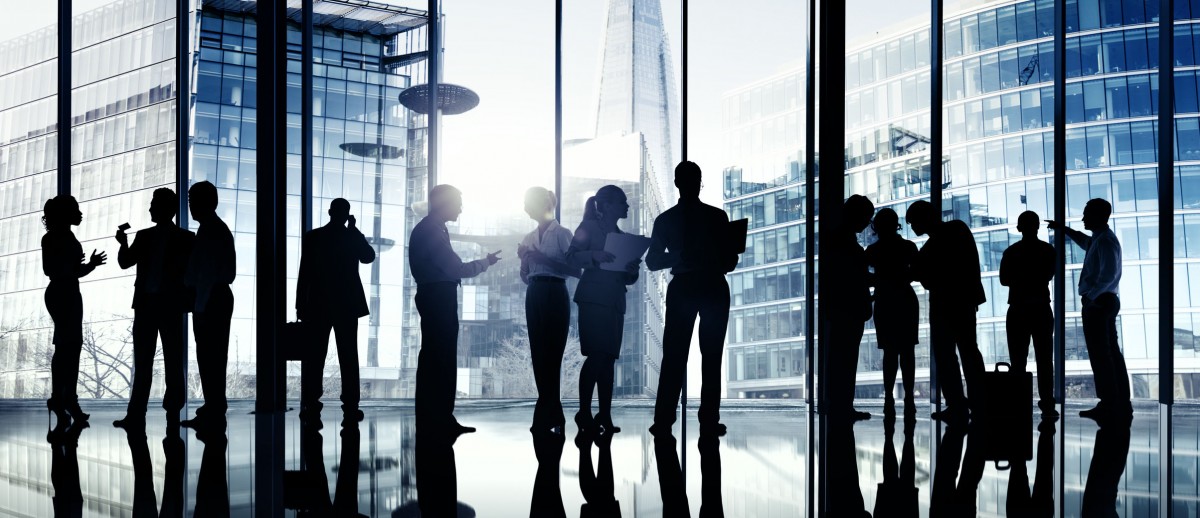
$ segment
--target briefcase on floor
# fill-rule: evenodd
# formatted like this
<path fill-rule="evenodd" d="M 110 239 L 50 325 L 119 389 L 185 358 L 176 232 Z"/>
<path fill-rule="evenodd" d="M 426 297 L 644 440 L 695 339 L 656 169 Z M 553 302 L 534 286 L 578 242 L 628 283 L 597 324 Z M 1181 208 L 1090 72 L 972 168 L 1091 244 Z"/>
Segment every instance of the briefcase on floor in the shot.
<path fill-rule="evenodd" d="M 973 425 L 980 425 L 985 438 L 983 442 L 985 459 L 997 462 L 998 468 L 1001 461 L 1020 462 L 1032 459 L 1033 445 L 1033 423 L 1032 376 L 1029 372 L 1014 372 L 1007 362 L 998 362 L 993 371 L 985 372 L 982 379 L 983 401 L 973 412 Z"/>

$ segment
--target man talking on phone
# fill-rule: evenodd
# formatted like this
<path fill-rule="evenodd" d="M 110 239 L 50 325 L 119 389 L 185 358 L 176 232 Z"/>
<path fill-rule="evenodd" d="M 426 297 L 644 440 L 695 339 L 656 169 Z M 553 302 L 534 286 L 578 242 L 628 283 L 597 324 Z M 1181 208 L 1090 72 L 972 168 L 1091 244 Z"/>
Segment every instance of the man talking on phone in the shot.
<path fill-rule="evenodd" d="M 370 314 L 359 272 L 359 264 L 369 264 L 375 260 L 376 253 L 361 231 L 356 228 L 356 219 L 350 212 L 350 204 L 346 199 L 338 198 L 332 201 L 328 210 L 329 220 L 326 225 L 309 231 L 302 238 L 302 252 L 296 291 L 296 315 L 306 326 L 306 336 L 312 337 L 313 343 L 303 345 L 314 348 L 302 363 L 301 382 L 301 420 L 318 420 L 322 404 L 324 370 L 331 330 L 335 336 L 337 352 L 341 370 L 342 393 L 341 398 L 344 418 L 355 422 L 363 420 L 363 413 L 359 408 L 360 384 L 357 337 L 359 318 Z"/>

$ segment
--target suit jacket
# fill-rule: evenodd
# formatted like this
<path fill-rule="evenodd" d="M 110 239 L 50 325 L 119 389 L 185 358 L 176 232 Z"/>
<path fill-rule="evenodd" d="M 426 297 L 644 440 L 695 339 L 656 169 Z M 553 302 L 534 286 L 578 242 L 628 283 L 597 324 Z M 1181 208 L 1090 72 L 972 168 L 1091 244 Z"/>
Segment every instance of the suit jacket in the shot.
<path fill-rule="evenodd" d="M 184 286 L 184 279 L 195 238 L 195 233 L 174 225 L 156 225 L 137 232 L 130 246 L 121 248 L 117 257 L 119 266 L 124 270 L 137 265 L 133 303 L 132 308 L 139 309 L 147 304 L 163 303 L 163 299 L 155 296 L 165 297 L 170 303 L 178 303 L 181 309 L 188 308 L 194 295 Z"/>
<path fill-rule="evenodd" d="M 982 284 L 979 255 L 974 238 L 969 227 L 961 220 L 952 220 L 942 223 L 943 228 L 937 236 L 931 236 L 920 250 L 914 266 L 915 276 L 929 292 L 930 300 L 939 304 L 945 303 L 947 307 L 958 305 L 976 307 L 986 302 L 986 295 Z"/>
<path fill-rule="evenodd" d="M 595 220 L 585 220 L 577 227 L 566 255 L 568 264 L 584 269 L 573 298 L 576 303 L 591 303 L 615 308 L 623 314 L 626 309 L 626 286 L 637 281 L 639 275 L 601 269 L 599 264 L 594 262 L 591 257 L 591 252 L 604 250 L 607 234 Z"/>
<path fill-rule="evenodd" d="M 369 314 L 365 293 L 359 274 L 359 263 L 368 264 L 375 260 L 375 251 L 358 228 L 352 229 L 344 226 L 328 224 L 305 233 L 302 239 L 302 253 L 297 284 L 296 308 L 304 320 L 327 320 L 356 319 Z"/>

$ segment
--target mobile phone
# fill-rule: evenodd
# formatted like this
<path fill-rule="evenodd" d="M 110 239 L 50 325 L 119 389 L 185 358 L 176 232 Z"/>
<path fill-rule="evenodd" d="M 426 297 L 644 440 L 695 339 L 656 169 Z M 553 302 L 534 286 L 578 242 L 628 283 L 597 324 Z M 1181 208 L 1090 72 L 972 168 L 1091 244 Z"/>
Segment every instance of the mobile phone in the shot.
<path fill-rule="evenodd" d="M 118 230 L 125 231 L 125 230 L 129 230 L 132 226 L 127 222 L 120 225 L 119 224 Z"/>

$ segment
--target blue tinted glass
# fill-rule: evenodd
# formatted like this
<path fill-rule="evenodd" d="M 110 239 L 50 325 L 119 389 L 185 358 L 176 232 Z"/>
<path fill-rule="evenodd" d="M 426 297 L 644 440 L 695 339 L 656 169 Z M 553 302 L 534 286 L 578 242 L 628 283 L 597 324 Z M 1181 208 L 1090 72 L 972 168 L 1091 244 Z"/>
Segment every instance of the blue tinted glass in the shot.
<path fill-rule="evenodd" d="M 983 50 L 995 47 L 998 43 L 996 21 L 996 11 L 986 11 L 979 14 L 978 20 L 979 40 L 979 49 Z"/>
<path fill-rule="evenodd" d="M 1088 163 L 1087 167 L 1091 168 L 1100 167 L 1104 167 L 1109 165 L 1107 132 L 1107 126 L 1091 126 L 1086 129 L 1086 135 Z"/>
<path fill-rule="evenodd" d="M 1143 70 L 1148 68 L 1148 63 L 1146 45 L 1146 38 L 1144 30 L 1126 31 L 1124 40 L 1125 46 L 1125 52 L 1126 70 Z"/>
<path fill-rule="evenodd" d="M 1001 7 L 997 12 L 997 19 L 996 23 L 997 29 L 997 40 L 999 45 L 1006 45 L 1017 42 L 1016 11 L 1014 6 Z"/>
<path fill-rule="evenodd" d="M 1068 39 L 1066 46 L 1066 53 L 1065 64 L 1067 72 L 1067 78 L 1079 77 L 1081 73 L 1079 39 Z M 1053 63 L 1052 59 L 1047 61 Z M 1050 48 L 1052 52 L 1053 47 Z"/>
<path fill-rule="evenodd" d="M 1101 20 L 1102 27 L 1114 27 L 1122 24 L 1122 0 L 1101 0 L 1100 10 Z"/>
<path fill-rule="evenodd" d="M 1180 160 L 1200 160 L 1200 119 L 1191 118 L 1176 120 L 1177 145 L 1176 157 Z"/>
<path fill-rule="evenodd" d="M 1129 113 L 1128 90 L 1125 77 L 1109 78 L 1105 81 L 1106 97 L 1106 106 L 1109 118 L 1125 118 L 1129 117 Z"/>
<path fill-rule="evenodd" d="M 1127 124 L 1116 124 L 1108 127 L 1109 131 L 1109 145 L 1110 157 L 1115 165 L 1127 165 L 1133 162 L 1131 138 L 1129 128 Z"/>
<path fill-rule="evenodd" d="M 1143 76 L 1132 76 L 1128 77 L 1128 92 L 1130 117 L 1149 116 L 1152 112 L 1152 106 L 1150 96 L 1149 76 L 1141 75 Z"/>
<path fill-rule="evenodd" d="M 1154 0 L 1129 0 L 1124 0 L 1123 5 L 1123 16 L 1125 24 L 1139 24 L 1146 22 L 1145 11 L 1145 4 L 1154 2 Z"/>
<path fill-rule="evenodd" d="M 1016 5 L 1016 22 L 1017 38 L 1020 42 L 1038 38 L 1038 29 L 1036 17 L 1036 5 L 1034 1 L 1029 1 Z"/>
<path fill-rule="evenodd" d="M 1067 161 L 1066 168 L 1069 170 L 1081 169 L 1087 167 L 1087 151 L 1085 137 L 1085 131 L 1081 128 L 1073 128 L 1066 131 L 1066 155 Z"/>
<path fill-rule="evenodd" d="M 1135 122 L 1130 125 L 1133 150 L 1133 159 L 1134 163 L 1150 163 L 1156 161 L 1156 146 L 1154 130 L 1154 125 L 1150 122 Z"/>
<path fill-rule="evenodd" d="M 1066 86 L 1066 112 L 1067 116 L 1066 123 L 1071 124 L 1085 122 L 1083 88 L 1082 83 L 1071 83 Z"/>
<path fill-rule="evenodd" d="M 981 57 L 980 62 L 980 67 L 983 91 L 986 92 L 993 92 L 1000 89 L 1000 72 L 998 58 L 997 54 L 988 54 Z"/>
<path fill-rule="evenodd" d="M 1191 30 L 1189 26 L 1177 26 L 1175 29 L 1174 41 L 1175 41 L 1174 52 L 1175 66 L 1185 66 L 1194 65 L 1195 61 Z"/>
<path fill-rule="evenodd" d="M 954 57 L 962 55 L 963 49 L 961 29 L 961 23 L 958 19 L 946 23 L 943 30 L 944 42 L 944 50 L 946 58 Z"/>
<path fill-rule="evenodd" d="M 1079 30 L 1084 31 L 1100 28 L 1100 11 L 1099 0 L 1078 0 L 1079 22 Z"/>
<path fill-rule="evenodd" d="M 1199 111 L 1195 77 L 1195 73 L 1191 71 L 1185 71 L 1183 72 L 1177 72 L 1174 79 L 1175 97 L 1175 109 L 1176 113 L 1193 113 Z"/>
<path fill-rule="evenodd" d="M 1080 74 L 1084 76 L 1096 74 L 1101 71 L 1101 37 L 1098 35 L 1090 35 L 1080 38 Z"/>
<path fill-rule="evenodd" d="M 1103 34 L 1104 72 L 1121 72 L 1126 70 L 1125 55 L 1125 49 L 1123 33 L 1119 32 L 1111 32 Z"/>

